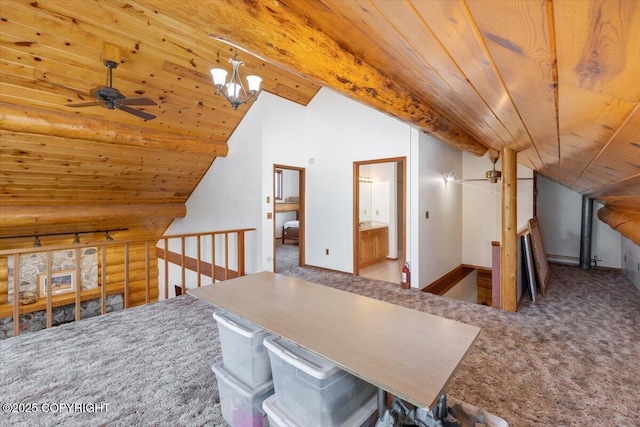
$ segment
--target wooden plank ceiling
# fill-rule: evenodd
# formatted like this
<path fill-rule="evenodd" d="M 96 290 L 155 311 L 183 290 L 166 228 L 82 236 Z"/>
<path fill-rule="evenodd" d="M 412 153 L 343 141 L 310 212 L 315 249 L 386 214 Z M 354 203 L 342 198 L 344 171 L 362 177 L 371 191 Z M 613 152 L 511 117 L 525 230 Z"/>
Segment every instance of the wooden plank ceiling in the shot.
<path fill-rule="evenodd" d="M 547 0 L 395 0 L 237 0 L 195 1 L 122 0 L 84 1 L 79 9 L 77 0 L 33 1 L 1 0 L 0 6 L 0 85 L 1 117 L 0 200 L 2 215 L 0 237 L 14 234 L 31 235 L 48 231 L 108 228 L 115 225 L 145 234 L 161 233 L 173 217 L 184 215 L 182 206 L 217 155 L 227 155 L 227 141 L 249 106 L 233 110 L 222 98 L 214 96 L 208 70 L 220 63 L 224 66 L 235 45 L 242 48 L 243 72 L 261 75 L 264 90 L 305 105 L 323 85 L 411 124 L 445 142 L 476 154 L 505 147 L 518 151 L 518 161 L 565 186 L 601 200 L 621 223 L 638 217 L 640 197 L 640 2 L 632 0 L 551 1 Z M 114 72 L 114 85 L 130 97 L 150 97 L 159 105 L 143 108 L 159 117 L 147 122 L 123 112 L 99 108 L 71 109 L 64 104 L 91 99 L 88 90 L 105 82 L 106 70 L 101 61 L 115 52 L 120 53 L 120 65 Z M 94 215 L 82 212 L 84 206 L 93 206 Z M 134 215 L 136 205 L 147 216 Z"/>

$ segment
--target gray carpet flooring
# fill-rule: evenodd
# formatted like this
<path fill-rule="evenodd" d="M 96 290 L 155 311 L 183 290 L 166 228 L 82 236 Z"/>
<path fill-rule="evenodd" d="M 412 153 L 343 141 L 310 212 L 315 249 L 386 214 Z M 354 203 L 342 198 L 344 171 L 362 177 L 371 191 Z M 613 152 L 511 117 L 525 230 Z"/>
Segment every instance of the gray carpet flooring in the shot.
<path fill-rule="evenodd" d="M 448 394 L 502 417 L 513 426 L 640 426 L 640 294 L 619 271 L 603 269 L 583 272 L 574 267 L 552 265 L 549 293 L 535 304 L 525 303 L 515 315 L 486 307 L 439 297 L 413 290 L 405 291 L 392 284 L 319 269 L 297 267 L 294 255 L 287 257 L 278 249 L 278 272 L 480 326 L 482 331 L 474 346 L 447 387 Z M 216 380 L 209 367 L 220 358 L 218 334 L 212 316 L 212 307 L 189 296 L 182 297 L 0 341 L 0 402 L 34 404 L 23 408 L 38 411 L 25 413 L 5 412 L 0 419 L 0 425 L 21 426 L 225 426 L 221 416 Z M 74 412 L 67 404 L 103 404 L 100 412 Z"/>

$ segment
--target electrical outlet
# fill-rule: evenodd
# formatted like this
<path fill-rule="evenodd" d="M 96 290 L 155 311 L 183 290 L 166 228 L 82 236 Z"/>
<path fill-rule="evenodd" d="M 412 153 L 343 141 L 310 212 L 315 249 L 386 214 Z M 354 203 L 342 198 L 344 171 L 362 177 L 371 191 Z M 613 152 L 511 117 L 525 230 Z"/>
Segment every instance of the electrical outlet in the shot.
<path fill-rule="evenodd" d="M 270 203 L 270 196 L 267 196 L 266 199 L 266 203 Z"/>
<path fill-rule="evenodd" d="M 379 215 L 379 210 L 376 210 L 376 215 Z"/>
<path fill-rule="evenodd" d="M 272 219 L 272 214 L 273 213 L 269 212 L 267 214 L 267 219 Z"/>
<path fill-rule="evenodd" d="M 326 249 L 325 252 L 326 255 L 329 255 L 329 249 Z"/>
<path fill-rule="evenodd" d="M 425 219 L 429 219 L 429 211 L 426 211 L 425 214 Z"/>

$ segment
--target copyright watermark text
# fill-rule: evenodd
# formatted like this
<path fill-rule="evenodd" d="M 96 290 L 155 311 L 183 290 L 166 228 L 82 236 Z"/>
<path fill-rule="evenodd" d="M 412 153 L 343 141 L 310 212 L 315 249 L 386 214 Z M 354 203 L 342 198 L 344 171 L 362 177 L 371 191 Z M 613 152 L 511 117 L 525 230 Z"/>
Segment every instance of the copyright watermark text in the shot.
<path fill-rule="evenodd" d="M 107 413 L 111 403 L 106 402 L 94 403 L 12 403 L 2 402 L 0 405 L 2 413 L 36 413 L 40 412 L 47 413 Z"/>

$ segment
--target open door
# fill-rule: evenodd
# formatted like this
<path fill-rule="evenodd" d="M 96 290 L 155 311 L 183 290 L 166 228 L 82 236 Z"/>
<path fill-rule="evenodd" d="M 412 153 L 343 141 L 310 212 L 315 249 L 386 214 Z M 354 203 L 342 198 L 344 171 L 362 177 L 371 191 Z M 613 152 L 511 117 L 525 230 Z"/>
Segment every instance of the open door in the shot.
<path fill-rule="evenodd" d="M 274 271 L 278 272 L 278 262 L 285 258 L 290 263 L 295 256 L 298 266 L 305 266 L 305 168 L 274 164 L 273 171 L 274 176 L 273 197 L 273 220 L 274 232 L 273 267 Z"/>
<path fill-rule="evenodd" d="M 400 283 L 401 272 L 406 256 L 406 157 L 398 157 L 355 162 L 353 168 L 354 208 L 353 215 L 354 275 L 361 275 L 376 279 Z"/>

